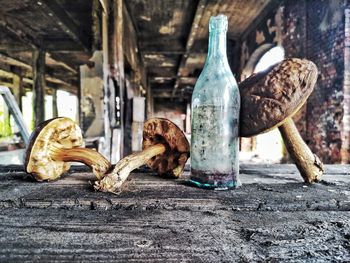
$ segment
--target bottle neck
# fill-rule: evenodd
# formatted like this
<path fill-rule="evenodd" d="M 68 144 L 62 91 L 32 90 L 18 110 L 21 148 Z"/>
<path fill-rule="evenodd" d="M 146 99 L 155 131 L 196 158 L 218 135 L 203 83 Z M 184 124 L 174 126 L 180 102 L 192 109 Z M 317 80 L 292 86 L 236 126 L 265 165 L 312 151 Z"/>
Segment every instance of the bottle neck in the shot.
<path fill-rule="evenodd" d="M 208 59 L 212 57 L 219 57 L 226 58 L 227 60 L 226 49 L 226 31 L 217 32 L 213 31 L 214 32 L 210 32 L 209 37 L 208 55 Z"/>

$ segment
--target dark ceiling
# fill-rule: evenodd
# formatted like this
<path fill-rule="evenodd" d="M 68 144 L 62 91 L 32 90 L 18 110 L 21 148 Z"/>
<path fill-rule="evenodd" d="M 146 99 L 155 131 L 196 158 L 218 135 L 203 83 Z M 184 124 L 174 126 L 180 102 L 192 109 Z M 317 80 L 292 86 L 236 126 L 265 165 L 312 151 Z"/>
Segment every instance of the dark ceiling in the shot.
<path fill-rule="evenodd" d="M 131 16 L 137 32 L 139 48 L 147 68 L 148 79 L 152 89 L 154 97 L 164 97 L 181 96 L 188 97 L 200 73 L 205 61 L 207 49 L 208 29 L 209 18 L 214 15 L 223 14 L 228 16 L 229 25 L 228 34 L 228 47 L 229 59 L 232 63 L 235 45 L 239 39 L 250 27 L 261 13 L 267 11 L 275 1 L 267 0 L 194 0 L 190 1 L 186 0 L 130 0 L 125 2 L 128 10 Z"/>
<path fill-rule="evenodd" d="M 80 0 L 35 0 L 0 0 L 0 70 L 23 75 L 25 84 L 31 85 L 30 81 L 32 74 L 32 51 L 44 46 L 47 51 L 46 60 L 46 78 L 47 86 L 51 88 L 58 88 L 67 90 L 76 94 L 79 81 L 78 78 L 78 66 L 87 62 L 91 55 L 92 29 L 91 31 L 92 15 L 92 1 Z"/>
<path fill-rule="evenodd" d="M 237 40 L 252 27 L 260 14 L 266 12 L 277 1 L 273 0 L 190 0 L 125 0 L 124 2 L 134 25 L 137 35 L 138 47 L 144 61 L 146 68 L 148 83 L 151 85 L 153 96 L 165 98 L 187 96 L 191 91 L 200 72 L 206 57 L 209 17 L 220 13 L 228 16 L 229 23 L 228 38 L 228 49 L 229 55 L 234 52 L 234 48 L 238 44 Z M 47 67 L 47 86 L 54 88 L 61 88 L 77 93 L 78 81 L 78 66 L 87 62 L 92 53 L 93 42 L 92 17 L 93 5 L 100 2 L 91 0 L 0 0 L 0 70 L 8 72 L 20 72 L 30 81 L 32 58 L 31 50 L 44 46 L 47 51 L 46 63 Z"/>

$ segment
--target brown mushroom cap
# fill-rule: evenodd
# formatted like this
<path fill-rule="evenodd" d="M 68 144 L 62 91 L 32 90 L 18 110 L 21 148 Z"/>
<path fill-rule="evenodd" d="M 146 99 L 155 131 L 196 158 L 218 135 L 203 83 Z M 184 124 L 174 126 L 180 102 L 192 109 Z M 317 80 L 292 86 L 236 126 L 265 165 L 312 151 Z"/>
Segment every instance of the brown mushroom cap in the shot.
<path fill-rule="evenodd" d="M 80 128 L 75 122 L 68 118 L 62 117 L 48 120 L 40 124 L 33 132 L 30 138 L 30 142 L 26 150 L 25 165 L 26 172 L 32 174 L 37 181 L 50 180 L 54 180 L 58 178 L 70 168 L 70 164 L 66 162 L 52 159 L 51 152 L 54 149 L 69 149 L 75 147 L 83 146 L 83 139 Z"/>
<path fill-rule="evenodd" d="M 183 170 L 186 162 L 190 154 L 190 146 L 188 141 L 184 134 L 179 127 L 169 120 L 162 118 L 151 118 L 145 122 L 143 132 L 143 144 L 142 142 L 143 149 L 147 149 L 149 147 L 160 143 L 166 146 L 166 151 L 163 153 L 152 158 L 146 163 L 150 168 L 154 170 L 160 175 L 164 175 L 178 178 Z"/>
<path fill-rule="evenodd" d="M 273 129 L 281 125 L 285 119 L 294 115 L 302 106 L 310 95 L 317 80 L 318 69 L 313 62 L 303 59 L 292 58 L 286 59 L 277 65 L 271 67 L 265 71 L 260 73 L 254 74 L 239 84 L 242 103 L 241 111 L 240 136 L 245 137 L 253 136 Z"/>

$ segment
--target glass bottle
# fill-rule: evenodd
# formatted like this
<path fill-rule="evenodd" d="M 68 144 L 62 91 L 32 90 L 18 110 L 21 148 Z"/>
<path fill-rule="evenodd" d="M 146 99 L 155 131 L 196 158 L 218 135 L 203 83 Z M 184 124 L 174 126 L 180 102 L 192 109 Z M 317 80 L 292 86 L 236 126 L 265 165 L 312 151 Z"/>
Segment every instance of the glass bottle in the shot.
<path fill-rule="evenodd" d="M 239 141 L 238 135 L 239 133 L 240 95 L 237 83 L 232 73 L 227 59 L 226 48 L 227 16 L 220 15 L 215 17 L 211 17 L 209 23 L 209 42 L 208 53 L 204 67 L 197 81 L 192 95 L 191 118 L 192 122 L 191 141 L 191 172 L 190 181 L 201 188 L 207 188 L 219 190 L 225 190 L 236 187 L 240 184 L 238 179 L 239 169 L 238 149 Z"/>

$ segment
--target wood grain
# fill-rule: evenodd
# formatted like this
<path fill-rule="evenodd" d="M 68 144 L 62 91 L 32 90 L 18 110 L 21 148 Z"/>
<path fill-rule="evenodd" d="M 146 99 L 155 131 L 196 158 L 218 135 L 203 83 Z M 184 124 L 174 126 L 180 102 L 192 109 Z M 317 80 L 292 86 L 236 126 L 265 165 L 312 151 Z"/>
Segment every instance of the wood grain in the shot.
<path fill-rule="evenodd" d="M 59 261 L 80 262 L 88 261 L 93 262 L 111 261 L 118 262 L 239 262 L 273 261 L 277 262 L 294 261 L 350 261 L 350 216 L 349 165 L 326 166 L 326 175 L 320 184 L 308 185 L 303 183 L 294 165 L 241 165 L 242 187 L 232 191 L 212 191 L 195 188 L 186 184 L 187 171 L 184 178 L 176 180 L 168 180 L 160 178 L 143 170 L 133 174 L 124 192 L 118 195 L 94 192 L 87 180 L 93 180 L 94 176 L 78 168 L 60 180 L 49 183 L 39 183 L 32 181 L 17 167 L 0 167 L 0 262 L 34 261 L 45 262 Z"/>

